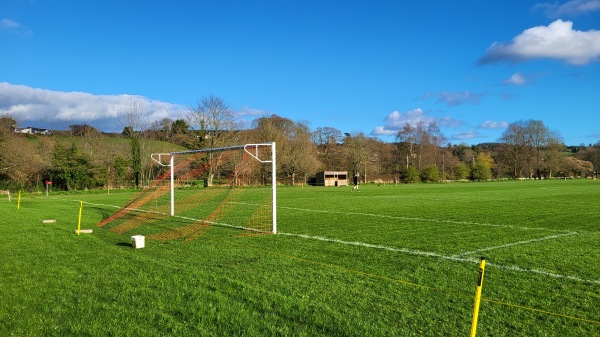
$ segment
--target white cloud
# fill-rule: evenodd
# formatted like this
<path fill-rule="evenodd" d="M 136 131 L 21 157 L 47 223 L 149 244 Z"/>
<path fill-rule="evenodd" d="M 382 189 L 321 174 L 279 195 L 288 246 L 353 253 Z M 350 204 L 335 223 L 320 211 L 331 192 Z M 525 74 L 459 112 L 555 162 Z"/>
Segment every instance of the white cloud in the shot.
<path fill-rule="evenodd" d="M 21 25 L 17 22 L 10 19 L 1 19 L 0 22 L 0 30 L 7 30 L 18 29 L 20 26 Z"/>
<path fill-rule="evenodd" d="M 481 136 L 478 132 L 474 131 L 466 131 L 468 132 L 464 132 L 451 135 L 451 139 L 456 140 L 462 141 L 467 140 L 478 138 L 481 138 Z"/>
<path fill-rule="evenodd" d="M 241 117 L 257 117 L 264 116 L 268 115 L 268 111 L 257 109 L 251 108 L 247 106 L 244 106 L 243 108 L 236 112 L 237 115 Z"/>
<path fill-rule="evenodd" d="M 5 19 L 0 19 L 0 32 L 4 31 L 9 33 L 12 34 L 23 37 L 29 37 L 33 36 L 33 32 L 31 30 L 23 28 L 19 22 L 10 19 L 4 18 Z"/>
<path fill-rule="evenodd" d="M 399 131 L 397 130 L 393 130 L 387 129 L 383 126 L 377 126 L 371 133 L 371 135 L 380 136 L 394 136 Z"/>
<path fill-rule="evenodd" d="M 468 91 L 462 92 L 451 92 L 443 91 L 445 92 L 427 93 L 422 97 L 425 99 L 432 97 L 437 98 L 437 103 L 445 103 L 448 107 L 452 107 L 464 104 L 479 104 L 480 100 L 485 94 L 479 93 L 472 93 Z"/>
<path fill-rule="evenodd" d="M 424 111 L 420 107 L 412 110 L 402 113 L 398 111 L 394 111 L 389 114 L 384 120 L 384 126 L 379 126 L 374 129 L 371 133 L 371 135 L 380 136 L 378 135 L 385 136 L 394 135 L 407 124 L 411 125 L 415 125 L 420 122 L 428 123 L 434 119 L 426 115 Z"/>
<path fill-rule="evenodd" d="M 406 124 L 415 125 L 420 121 L 427 122 L 433 119 L 428 117 L 425 113 L 421 108 L 417 108 L 412 110 L 402 113 L 398 111 L 394 111 L 389 114 L 385 119 L 387 126 L 392 126 L 397 128 L 401 128 Z"/>
<path fill-rule="evenodd" d="M 503 81 L 504 84 L 515 85 L 523 85 L 527 82 L 526 81 L 525 77 L 521 74 L 517 72 L 517 73 L 514 74 L 509 78 Z"/>
<path fill-rule="evenodd" d="M 574 65 L 585 65 L 595 61 L 600 57 L 600 31 L 595 30 L 585 31 L 581 31 L 573 30 L 573 23 L 570 21 L 563 21 L 559 19 L 546 26 L 538 26 L 526 30 L 521 34 L 517 36 L 508 44 L 494 42 L 487 50 L 486 53 L 479 61 L 480 64 L 487 64 L 502 61 L 511 61 L 516 62 L 537 59 L 552 59 L 561 60 Z"/>
<path fill-rule="evenodd" d="M 439 127 L 457 127 L 463 125 L 464 122 L 453 119 L 450 117 L 436 118 L 429 116 L 420 108 L 417 108 L 403 113 L 398 111 L 393 111 L 385 118 L 383 126 L 377 126 L 371 133 L 371 135 L 378 136 L 387 136 L 394 135 L 407 124 L 414 126 L 421 122 L 427 124 L 434 121 Z"/>
<path fill-rule="evenodd" d="M 179 105 L 159 101 L 155 101 L 142 96 L 128 95 L 96 95 L 80 92 L 66 92 L 41 89 L 20 85 L 15 85 L 5 82 L 0 84 L 0 114 L 14 115 L 19 122 L 24 123 L 36 124 L 40 127 L 57 128 L 65 129 L 68 125 L 86 123 L 105 131 L 118 131 L 123 127 L 118 121 L 122 112 L 126 111 L 132 101 L 136 101 L 150 122 L 166 118 L 178 119 L 182 116 L 186 108 Z"/>
<path fill-rule="evenodd" d="M 503 121 L 499 122 L 493 121 L 486 121 L 479 125 L 479 128 L 486 129 L 497 129 L 506 128 L 508 127 L 508 123 Z"/>
<path fill-rule="evenodd" d="M 448 116 L 440 118 L 436 118 L 435 120 L 438 126 L 442 127 L 453 128 L 457 128 L 462 126 L 465 125 L 465 122 L 461 120 L 457 120 L 452 118 Z"/>
<path fill-rule="evenodd" d="M 572 0 L 559 5 L 558 3 L 544 3 L 536 4 L 532 9 L 543 9 L 547 17 L 553 18 L 557 18 L 567 16 L 573 17 L 576 16 L 594 11 L 600 10 L 600 0 Z"/>

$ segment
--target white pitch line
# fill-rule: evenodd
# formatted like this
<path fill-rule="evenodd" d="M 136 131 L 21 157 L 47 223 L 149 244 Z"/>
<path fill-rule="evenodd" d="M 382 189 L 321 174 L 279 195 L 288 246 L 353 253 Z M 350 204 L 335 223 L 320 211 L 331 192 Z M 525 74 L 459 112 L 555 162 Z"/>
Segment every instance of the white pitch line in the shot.
<path fill-rule="evenodd" d="M 487 223 L 483 223 L 463 221 L 444 220 L 423 218 L 396 216 L 377 214 L 364 213 L 352 212 L 332 211 L 324 210 L 306 209 L 300 208 L 277 206 L 278 208 L 285 209 L 304 211 L 331 214 L 340 214 L 349 215 L 366 216 L 384 218 L 403 220 L 419 221 L 424 222 L 444 223 L 472 225 L 493 227 L 510 228 L 526 230 L 540 230 L 552 232 L 567 232 L 564 230 L 556 230 L 545 228 L 527 227 L 506 225 L 502 225 Z"/>
<path fill-rule="evenodd" d="M 317 236 L 313 236 L 302 234 L 298 234 L 278 232 L 281 235 L 297 237 L 322 241 L 379 249 L 419 256 L 432 257 L 452 261 L 474 263 L 479 263 L 480 259 L 466 258 L 458 256 L 450 256 L 433 252 L 422 251 L 403 248 L 399 248 L 360 242 L 351 242 Z M 542 270 L 534 269 L 527 269 L 516 266 L 508 266 L 487 262 L 487 266 L 494 266 L 498 268 L 512 271 L 538 274 L 555 278 L 565 279 L 585 283 L 600 284 L 600 280 L 590 280 L 584 279 L 574 276 L 558 274 Z M 121 206 L 84 202 L 85 203 L 93 205 L 106 206 L 116 208 L 122 208 Z M 571 232 L 564 235 L 574 235 L 579 233 Z M 236 228 L 245 229 L 235 226 L 230 226 Z M 319 211 L 317 210 L 307 210 L 310 211 Z"/>
<path fill-rule="evenodd" d="M 578 232 L 570 232 L 568 233 L 555 235 L 545 236 L 545 237 L 526 240 L 495 246 L 484 248 L 477 250 L 462 253 L 453 255 L 453 256 L 457 257 L 479 253 L 492 250 L 505 248 L 520 245 L 536 242 L 555 239 L 568 236 L 574 235 L 578 235 Z"/>
<path fill-rule="evenodd" d="M 373 248 L 390 251 L 404 253 L 421 256 L 435 257 L 443 259 L 456 261 L 463 262 L 471 262 L 475 263 L 479 262 L 479 259 L 449 256 L 437 253 L 410 249 L 404 248 L 399 248 L 367 243 L 354 241 L 345 241 L 337 239 L 333 239 L 319 236 L 313 236 L 302 234 L 298 234 L 278 232 L 278 234 L 289 236 L 300 237 L 300 238 L 316 240 L 327 242 L 337 243 L 347 245 L 360 246 L 362 247 Z"/>
<path fill-rule="evenodd" d="M 539 274 L 550 277 L 557 278 L 565 279 L 579 282 L 586 283 L 600 284 L 600 280 L 589 280 L 580 278 L 575 276 L 565 275 L 558 274 L 542 270 L 534 269 L 525 269 L 518 266 L 506 266 L 488 262 L 487 265 L 491 265 L 496 267 L 502 269 L 520 272 L 527 272 Z"/>
<path fill-rule="evenodd" d="M 446 260 L 471 263 L 479 263 L 481 259 L 467 258 L 456 256 L 452 256 L 431 252 L 410 249 L 385 246 L 354 241 L 352 242 L 318 236 L 312 236 L 303 234 L 299 234 L 279 232 L 279 235 L 283 235 L 302 238 L 342 244 L 356 246 L 385 250 L 419 256 L 431 257 Z M 586 283 L 600 284 L 600 280 L 589 280 L 574 276 L 558 274 L 542 270 L 534 269 L 527 269 L 516 266 L 507 266 L 488 262 L 487 265 L 496 267 L 502 269 L 519 272 L 533 273 L 551 277 L 564 279 Z"/>

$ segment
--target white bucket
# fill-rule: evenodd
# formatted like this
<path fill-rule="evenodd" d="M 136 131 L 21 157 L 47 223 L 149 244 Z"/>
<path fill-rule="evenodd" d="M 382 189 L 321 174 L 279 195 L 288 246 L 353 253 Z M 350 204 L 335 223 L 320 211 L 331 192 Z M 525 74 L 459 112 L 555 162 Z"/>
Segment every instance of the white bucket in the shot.
<path fill-rule="evenodd" d="M 134 235 L 136 236 L 131 236 L 132 244 L 133 248 L 144 248 L 145 244 L 145 237 L 141 235 Z"/>

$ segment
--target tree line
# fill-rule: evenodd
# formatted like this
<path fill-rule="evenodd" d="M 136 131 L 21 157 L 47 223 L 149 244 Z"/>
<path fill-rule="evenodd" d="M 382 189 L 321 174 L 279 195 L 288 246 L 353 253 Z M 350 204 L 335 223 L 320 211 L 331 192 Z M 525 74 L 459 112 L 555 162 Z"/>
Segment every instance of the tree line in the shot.
<path fill-rule="evenodd" d="M 18 123 L 8 115 L 0 116 L 0 189 L 42 190 L 46 181 L 52 181 L 53 189 L 74 190 L 147 186 L 151 182 L 155 169 L 149 157 L 150 153 L 222 147 L 250 143 L 277 142 L 278 183 L 292 185 L 311 183 L 318 171 L 347 171 L 351 174 L 360 173 L 362 182 L 388 183 L 412 183 L 454 180 L 527 179 L 543 179 L 577 177 L 596 177 L 600 168 L 600 142 L 586 146 L 566 147 L 557 131 L 549 130 L 541 120 L 522 120 L 510 124 L 497 142 L 476 145 L 450 144 L 434 122 L 427 123 L 407 124 L 397 132 L 394 142 L 385 142 L 361 133 L 345 133 L 333 127 L 318 127 L 312 130 L 307 122 L 295 121 L 272 114 L 257 118 L 249 125 L 243 125 L 236 115 L 221 98 L 212 95 L 202 98 L 190 108 L 185 118 L 148 121 L 142 104 L 134 100 L 121 114 L 122 133 L 106 134 L 87 124 L 70 125 L 69 130 L 56 131 L 51 135 L 25 135 L 13 133 Z M 214 171 L 209 170 L 204 178 L 205 185 L 211 186 Z"/>

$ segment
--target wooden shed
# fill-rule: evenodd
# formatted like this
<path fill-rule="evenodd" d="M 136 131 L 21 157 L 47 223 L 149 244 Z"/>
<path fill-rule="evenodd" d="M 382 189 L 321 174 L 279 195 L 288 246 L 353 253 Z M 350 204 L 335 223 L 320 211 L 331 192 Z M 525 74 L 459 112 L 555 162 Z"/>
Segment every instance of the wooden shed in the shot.
<path fill-rule="evenodd" d="M 316 175 L 316 186 L 348 186 L 348 171 L 325 171 L 323 172 L 318 172 Z"/>

